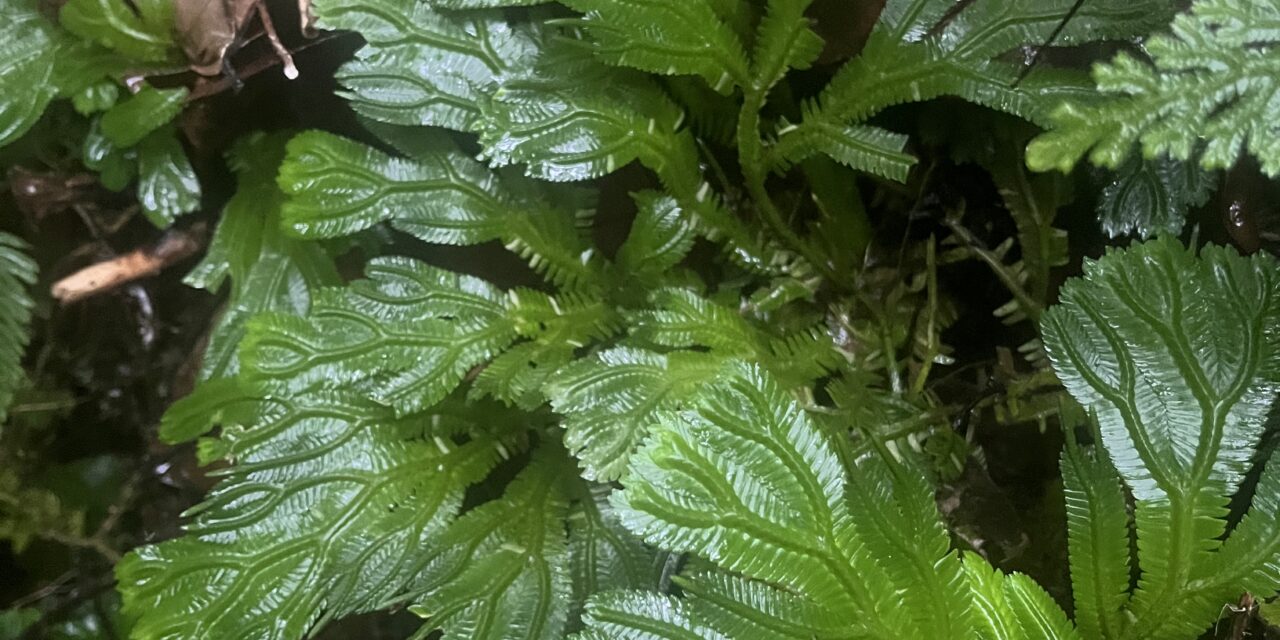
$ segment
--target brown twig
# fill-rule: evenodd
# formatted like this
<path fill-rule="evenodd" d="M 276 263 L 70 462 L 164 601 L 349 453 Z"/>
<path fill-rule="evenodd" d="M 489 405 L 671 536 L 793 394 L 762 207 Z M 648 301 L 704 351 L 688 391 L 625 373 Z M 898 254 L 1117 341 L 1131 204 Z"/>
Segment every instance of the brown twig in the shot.
<path fill-rule="evenodd" d="M 154 246 L 136 249 L 130 252 L 86 267 L 52 285 L 52 296 L 63 304 L 69 304 L 116 288 L 127 283 L 156 274 L 171 265 L 193 255 L 200 250 L 204 243 L 203 225 L 195 225 L 191 229 L 167 231 Z"/>

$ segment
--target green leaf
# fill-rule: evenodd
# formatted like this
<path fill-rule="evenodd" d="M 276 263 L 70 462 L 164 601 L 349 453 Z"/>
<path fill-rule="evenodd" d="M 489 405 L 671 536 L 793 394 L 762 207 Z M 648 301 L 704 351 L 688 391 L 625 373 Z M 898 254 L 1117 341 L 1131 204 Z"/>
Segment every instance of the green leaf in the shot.
<path fill-rule="evenodd" d="M 366 279 L 341 289 L 325 289 L 317 293 L 306 318 L 280 314 L 265 314 L 251 319 L 239 354 L 247 375 L 279 394 L 297 394 L 316 389 L 331 389 L 362 394 L 394 408 L 398 415 L 408 415 L 434 405 L 455 389 L 469 370 L 490 359 L 517 337 L 503 293 L 480 279 L 454 274 L 406 258 L 379 258 L 369 262 Z"/>
<path fill-rule="evenodd" d="M 57 88 L 52 82 L 56 50 L 53 26 L 36 8 L 34 0 L 9 0 L 0 7 L 0 84 L 6 88 L 0 94 L 0 146 L 7 145 L 25 133 L 39 118 L 57 93 Z"/>
<path fill-rule="evenodd" d="M 566 52 L 544 58 L 536 71 L 505 81 L 485 109 L 480 141 L 493 167 L 524 163 L 528 176 L 554 182 L 590 179 L 611 173 L 638 158 L 654 169 L 672 160 L 665 158 L 683 114 L 646 78 L 597 64 Z"/>
<path fill-rule="evenodd" d="M 657 74 L 701 76 L 716 91 L 726 93 L 736 85 L 747 83 L 747 60 L 741 43 L 732 29 L 721 20 L 708 0 L 640 0 L 632 2 L 616 2 L 608 0 L 561 0 L 569 7 L 585 14 L 577 23 L 589 36 L 591 49 L 598 58 L 612 65 L 630 67 Z"/>
<path fill-rule="evenodd" d="M 806 103 L 802 121 L 784 129 L 772 158 L 774 166 L 786 166 L 819 151 L 816 144 L 832 145 L 828 137 L 893 105 L 949 95 L 1041 123 L 1046 122 L 1049 111 L 1063 99 L 1088 94 L 1086 80 L 1074 72 L 1041 67 L 1017 83 L 1022 68 L 997 57 L 1019 45 L 1040 44 L 1057 29 L 1074 5 L 1074 0 L 995 2 L 978 1 L 959 5 L 941 0 L 893 0 L 886 4 L 880 20 L 861 54 L 841 68 L 816 100 Z M 1069 44 L 1104 38 L 1122 38 L 1143 34 L 1171 14 L 1171 6 L 1157 0 L 1130 2 L 1122 0 L 1093 0 L 1082 5 L 1055 40 L 1055 44 Z M 885 171 L 897 163 L 877 164 L 865 158 L 858 163 Z"/>
<path fill-rule="evenodd" d="M 503 77 L 535 60 L 540 43 L 527 28 L 510 26 L 498 13 L 478 13 L 461 16 L 440 14 L 425 3 L 412 0 L 373 1 L 369 0 L 346 0 L 339 2 L 317 2 L 319 22 L 328 27 L 359 31 L 369 44 L 357 53 L 356 59 L 342 66 L 336 77 L 346 90 L 342 92 L 358 113 L 375 120 L 402 125 L 431 125 L 460 130 L 473 130 L 481 107 Z"/>
<path fill-rule="evenodd" d="M 134 178 L 137 172 L 137 149 L 125 149 L 116 145 L 101 132 L 101 117 L 92 122 L 91 127 L 82 144 L 82 160 L 86 167 L 99 173 L 100 180 L 105 187 L 113 191 L 122 191 Z"/>
<path fill-rule="evenodd" d="M 1045 314 L 1042 327 L 1047 351 L 1063 384 L 1081 404 L 1098 415 L 1103 444 L 1136 502 L 1135 514 L 1141 576 L 1128 613 L 1132 626 L 1158 639 L 1196 636 L 1211 621 L 1216 604 L 1194 601 L 1197 573 L 1208 567 L 1222 568 L 1219 559 L 1228 501 L 1247 473 L 1272 400 L 1280 384 L 1280 338 L 1268 329 L 1280 319 L 1280 269 L 1270 256 L 1240 257 L 1234 250 L 1210 246 L 1197 254 L 1168 239 L 1157 239 L 1085 264 L 1085 275 L 1064 285 L 1060 304 Z M 1222 576 L 1223 580 L 1238 584 L 1245 576 Z"/>
<path fill-rule="evenodd" d="M 560 450 L 548 446 L 536 452 L 534 460 L 513 481 L 502 498 L 471 511 L 456 521 L 433 544 L 440 551 L 423 578 L 426 596 L 411 609 L 418 615 L 429 618 L 428 628 L 443 629 L 445 639 L 504 640 L 563 639 L 572 597 L 565 532 L 568 503 L 565 488 L 567 461 Z"/>
<path fill-rule="evenodd" d="M 1062 454 L 1060 466 L 1063 475 L 1073 600 L 1075 604 L 1075 620 L 1086 638 L 1120 638 L 1125 628 L 1123 609 L 1127 603 L 1130 580 L 1130 528 L 1122 482 L 1110 461 L 1097 450 L 1087 452 L 1069 443 Z"/>
<path fill-rule="evenodd" d="M 1183 228 L 1188 209 L 1201 206 L 1206 203 L 1215 184 L 1214 175 L 1203 170 L 1193 163 L 1174 160 L 1164 156 L 1152 159 L 1135 156 L 1128 159 L 1104 188 L 1097 204 L 1097 213 L 1104 232 L 1113 238 L 1130 233 L 1144 239 L 1162 233 L 1177 235 Z"/>
<path fill-rule="evenodd" d="M 175 49 L 173 19 L 173 3 L 166 0 L 137 0 L 131 3 L 120 0 L 69 0 L 61 9 L 59 15 L 60 24 L 73 33 L 87 40 L 91 40 L 128 57 L 147 62 L 165 61 L 171 57 Z"/>
<path fill-rule="evenodd" d="M 631 194 L 637 205 L 637 213 L 626 240 L 619 249 L 615 259 L 618 271 L 630 277 L 658 281 L 673 267 L 680 263 L 692 247 L 695 239 L 695 226 L 675 199 L 655 191 L 640 191 Z"/>
<path fill-rule="evenodd" d="M 284 154 L 285 134 L 255 134 L 237 142 L 228 156 L 228 162 L 236 172 L 238 185 L 236 192 L 224 208 L 220 222 L 204 258 L 185 279 L 188 285 L 216 292 L 230 276 L 231 284 L 228 301 L 210 336 L 199 375 L 205 380 L 234 375 L 241 369 L 237 351 L 250 316 L 269 311 L 303 314 L 310 308 L 311 300 L 320 288 L 340 284 L 340 279 L 332 261 L 321 246 L 288 238 L 281 230 L 280 213 L 284 198 L 275 181 L 275 174 Z"/>
<path fill-rule="evenodd" d="M 821 153 L 850 168 L 878 175 L 901 182 L 905 182 L 908 172 L 917 159 L 903 151 L 907 141 L 907 136 L 875 127 L 860 125 L 844 125 L 818 121 L 814 121 L 791 136 L 793 129 L 784 127 L 779 133 L 782 141 L 776 149 L 779 159 L 788 164 L 798 163 L 815 153 Z"/>
<path fill-rule="evenodd" d="M 1270 0 L 1251 2 L 1236 0 L 1199 0 L 1192 3 L 1190 12 L 1175 16 L 1169 33 L 1154 35 L 1143 44 L 1150 64 L 1124 52 L 1093 69 L 1098 91 L 1111 96 L 1095 105 L 1073 101 L 1062 105 L 1052 113 L 1052 130 L 1033 140 L 1027 149 L 1028 165 L 1038 170 L 1070 170 L 1086 152 L 1093 164 L 1118 169 L 1138 142 L 1146 158 L 1166 155 L 1175 160 L 1196 160 L 1205 169 L 1231 168 L 1245 149 L 1258 159 L 1264 172 L 1272 177 L 1280 172 L 1280 148 L 1273 130 L 1277 92 L 1272 81 L 1280 67 L 1280 54 L 1274 32 L 1280 27 L 1280 3 Z"/>
<path fill-rule="evenodd" d="M 590 284 L 597 275 L 595 262 L 577 227 L 579 214 L 555 208 L 538 186 L 517 176 L 496 174 L 455 149 L 442 138 L 436 138 L 414 159 L 393 158 L 373 149 L 324 132 L 306 132 L 292 140 L 278 179 L 283 190 L 290 196 L 282 211 L 288 229 L 305 237 L 332 237 L 350 234 L 389 219 L 393 226 L 430 243 L 469 245 L 498 239 L 552 282 L 562 285 Z"/>
<path fill-rule="evenodd" d="M 250 384 L 237 377 L 227 377 L 208 381 L 198 385 L 192 393 L 171 405 L 162 418 L 159 431 L 160 438 L 165 442 L 174 444 L 191 440 L 203 435 L 216 425 L 225 423 L 235 425 L 251 424 L 262 398 Z"/>
<path fill-rule="evenodd" d="M 37 275 L 37 264 L 26 254 L 28 246 L 15 236 L 0 231 L 0 426 L 4 423 L 14 393 L 26 378 L 21 363 L 30 337 L 29 330 L 34 304 L 30 296 L 29 288 L 35 283 Z"/>
<path fill-rule="evenodd" d="M 664 355 L 632 348 L 621 347 L 602 352 L 589 359 L 581 359 L 563 368 L 547 383 L 547 393 L 556 411 L 564 415 L 565 444 L 582 465 L 584 478 L 606 481 L 618 479 L 626 468 L 627 460 L 645 437 L 659 412 L 675 408 L 717 371 L 721 361 L 702 354 L 679 352 Z"/>
<path fill-rule="evenodd" d="M 175 130 L 169 126 L 152 132 L 140 141 L 137 148 L 139 181 L 138 186 L 138 199 L 144 214 L 158 228 L 167 228 L 180 216 L 195 210 L 199 206 L 201 191 L 200 185 Z"/>
<path fill-rule="evenodd" d="M 166 125 L 181 112 L 188 93 L 186 88 L 166 89 L 157 89 L 147 86 L 139 92 L 113 107 L 101 117 L 101 133 L 117 147 L 131 147 L 138 144 L 151 133 Z"/>
<path fill-rule="evenodd" d="M 585 639 L 663 637 L 690 638 L 743 637 L 1076 638 L 1064 613 L 1026 577 L 1001 575 L 976 558 L 967 572 L 949 546 L 949 535 L 937 515 L 932 488 L 915 467 L 869 455 L 846 464 L 835 439 L 818 427 L 759 367 L 732 363 L 711 383 L 703 386 L 682 412 L 660 412 L 651 436 L 632 461 L 622 492 L 613 498 L 625 526 L 661 548 L 700 555 L 736 577 L 699 574 L 680 580 L 688 601 L 634 592 L 598 595 L 587 605 Z M 1025 632 L 979 635 L 992 619 Z"/>
<path fill-rule="evenodd" d="M 577 480 L 573 483 L 575 500 L 568 515 L 568 545 L 573 592 L 574 609 L 570 613 L 570 620 L 578 620 L 588 597 L 596 593 L 624 589 L 655 590 L 659 588 L 665 568 L 672 558 L 668 553 L 649 547 L 623 527 L 617 514 L 607 500 L 614 487 L 604 484 L 596 484 Z"/>
<path fill-rule="evenodd" d="M 423 415 L 396 420 L 384 406 L 326 393 L 263 401 L 251 427 L 223 429 L 223 442 L 233 465 L 220 474 L 224 477 L 205 502 L 191 511 L 195 518 L 180 539 L 135 549 L 116 567 L 126 613 L 137 620 L 133 633 L 139 639 L 211 637 L 253 640 L 290 640 L 304 637 L 329 619 L 349 613 L 374 610 L 407 591 L 432 557 L 427 551 L 461 505 L 463 488 L 486 474 L 498 459 L 502 441 L 492 437 L 472 438 L 464 444 L 454 442 L 458 421 Z"/>
<path fill-rule="evenodd" d="M 804 15 L 813 0 L 769 0 L 765 14 L 758 26 L 753 57 L 753 73 L 759 79 L 763 74 L 769 81 L 774 74 L 773 69 L 808 69 L 821 53 L 824 44 L 822 39 L 810 29 L 810 20 Z"/>

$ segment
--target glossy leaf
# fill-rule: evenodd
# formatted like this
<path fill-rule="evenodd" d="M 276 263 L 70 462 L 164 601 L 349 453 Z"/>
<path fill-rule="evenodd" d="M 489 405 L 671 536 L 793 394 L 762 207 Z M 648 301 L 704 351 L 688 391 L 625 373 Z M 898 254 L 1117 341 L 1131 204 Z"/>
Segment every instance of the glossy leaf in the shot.
<path fill-rule="evenodd" d="M 216 292 L 230 279 L 229 299 L 209 339 L 200 373 L 204 380 L 236 375 L 240 368 L 237 350 L 250 317 L 263 312 L 305 313 L 319 288 L 340 284 L 340 280 L 332 261 L 321 246 L 287 237 L 281 227 L 280 219 L 284 196 L 276 185 L 274 176 L 284 154 L 286 135 L 258 135 L 248 137 L 238 142 L 227 159 L 237 174 L 238 187 L 235 194 L 227 203 L 204 259 L 188 275 L 185 281 L 188 285 Z"/>
<path fill-rule="evenodd" d="M 135 549 L 117 568 L 126 614 L 135 617 L 134 636 L 143 639 L 214 637 L 283 640 L 299 639 L 331 617 L 378 608 L 407 590 L 432 557 L 427 551 L 460 506 L 464 487 L 485 474 L 499 458 L 500 442 L 476 438 L 465 444 L 453 443 L 453 431 L 464 425 L 423 415 L 398 420 L 377 404 L 322 392 L 262 402 L 252 425 L 223 430 L 223 446 L 233 463 L 206 501 L 191 511 L 194 519 L 181 539 Z"/>
<path fill-rule="evenodd" d="M 1162 233 L 1178 235 L 1183 228 L 1188 210 L 1205 204 L 1214 185 L 1214 176 L 1193 163 L 1174 160 L 1164 157 L 1149 159 L 1133 156 L 1123 164 L 1103 190 L 1097 205 L 1098 216 L 1104 232 L 1113 237 L 1130 234 L 1146 238 Z"/>
<path fill-rule="evenodd" d="M 68 30 L 85 39 L 91 40 L 128 57 L 147 62 L 163 61 L 171 57 L 175 46 L 173 35 L 173 4 L 165 0 L 142 0 L 131 3 L 120 0 L 71 0 L 59 11 L 59 21 Z"/>
<path fill-rule="evenodd" d="M 1076 622 L 1086 638 L 1120 638 L 1126 625 L 1122 610 L 1127 603 L 1130 580 L 1130 528 L 1122 482 L 1108 458 L 1096 451 L 1087 452 L 1069 445 L 1061 459 L 1067 518 L 1068 544 Z"/>
<path fill-rule="evenodd" d="M 614 2 L 610 0 L 563 0 L 564 4 L 585 14 L 578 23 L 590 37 L 592 50 L 598 58 L 612 65 L 631 67 L 656 74 L 701 76 L 715 90 L 725 92 L 746 81 L 748 63 L 741 43 L 733 30 L 720 19 L 709 0 L 644 0 L 633 2 Z"/>
<path fill-rule="evenodd" d="M 162 128 L 150 134 L 140 142 L 137 149 L 139 181 L 138 188 L 138 199 L 144 213 L 153 224 L 160 228 L 167 228 L 180 216 L 196 209 L 200 202 L 201 188 L 186 153 L 172 128 Z"/>
<path fill-rule="evenodd" d="M 180 113 L 188 92 L 185 88 L 171 89 L 155 89 L 147 86 L 138 93 L 111 108 L 101 119 L 101 130 L 108 140 L 119 147 L 131 147 L 139 143 L 149 134 L 164 126 Z"/>
<path fill-rule="evenodd" d="M 39 118 L 49 103 L 57 94 L 57 88 L 52 83 L 56 51 L 52 24 L 37 11 L 35 0 L 11 0 L 0 6 L 0 84 L 6 88 L 0 94 L 0 145 L 7 145 L 27 131 Z"/>
<path fill-rule="evenodd" d="M 1220 573 L 1228 501 L 1248 471 L 1274 395 L 1280 387 L 1280 343 L 1270 328 L 1280 317 L 1280 269 L 1270 256 L 1241 257 L 1232 250 L 1209 246 L 1196 255 L 1173 240 L 1160 238 L 1085 264 L 1085 275 L 1063 287 L 1062 302 L 1044 315 L 1045 345 L 1061 380 L 1080 403 L 1098 416 L 1102 439 L 1118 473 L 1134 495 L 1140 581 L 1126 612 L 1130 625 L 1156 639 L 1194 636 L 1211 622 L 1216 604 L 1193 597 L 1203 586 L 1195 576 L 1209 567 Z M 1246 576 L 1218 574 L 1223 583 L 1239 584 Z M 1115 579 L 1098 596 L 1110 597 Z"/>

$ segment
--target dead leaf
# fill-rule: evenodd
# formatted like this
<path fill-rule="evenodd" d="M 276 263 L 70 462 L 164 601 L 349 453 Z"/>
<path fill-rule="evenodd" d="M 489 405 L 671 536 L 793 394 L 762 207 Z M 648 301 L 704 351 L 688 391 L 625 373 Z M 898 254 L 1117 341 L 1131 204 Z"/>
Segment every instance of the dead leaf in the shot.
<path fill-rule="evenodd" d="M 257 0 L 174 0 L 175 13 L 174 19 L 177 36 L 189 60 L 191 69 L 203 75 L 213 76 L 222 72 L 228 50 L 236 40 L 240 31 L 252 16 Z"/>

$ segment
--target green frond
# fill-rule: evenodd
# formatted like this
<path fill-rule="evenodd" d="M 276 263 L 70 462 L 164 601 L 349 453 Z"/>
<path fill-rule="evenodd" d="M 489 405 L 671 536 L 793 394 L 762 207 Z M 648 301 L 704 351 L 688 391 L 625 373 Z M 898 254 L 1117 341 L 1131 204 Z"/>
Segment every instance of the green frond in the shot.
<path fill-rule="evenodd" d="M 432 558 L 429 552 L 461 505 L 464 487 L 487 474 L 505 449 L 493 436 L 455 443 L 452 433 L 461 427 L 443 416 L 419 415 L 398 420 L 384 406 L 345 395 L 297 394 L 260 403 L 252 424 L 223 430 L 224 447 L 234 464 L 218 474 L 223 478 L 204 503 L 191 510 L 186 535 L 172 541 L 139 547 L 116 567 L 126 613 L 136 620 L 132 634 L 142 640 L 177 638 L 235 638 L 247 640 L 292 640 L 305 637 L 333 617 L 380 608 L 409 590 Z"/>
<path fill-rule="evenodd" d="M 139 0 L 133 3 L 118 2 L 113 0 L 70 0 L 58 11 L 59 23 L 70 32 L 128 57 L 147 62 L 161 62 L 171 60 L 177 52 L 174 37 L 174 4 L 167 0 Z"/>
<path fill-rule="evenodd" d="M 237 377 L 226 377 L 207 381 L 197 386 L 192 393 L 172 404 L 162 418 L 159 430 L 160 437 L 163 441 L 174 444 L 192 440 L 203 435 L 219 424 L 240 425 L 250 424 L 263 397 L 251 384 Z"/>
<path fill-rule="evenodd" d="M 357 52 L 355 59 L 343 65 L 335 76 L 345 89 L 342 94 L 359 114 L 378 121 L 411 126 L 431 125 L 466 131 L 474 130 L 481 108 L 503 77 L 523 67 L 536 57 L 540 46 L 537 37 L 524 27 L 512 27 L 497 13 L 442 14 L 431 8 L 432 3 L 409 0 L 324 0 L 314 3 L 321 26 L 358 31 L 368 44 Z"/>
<path fill-rule="evenodd" d="M 199 374 L 205 380 L 238 374 L 240 366 L 237 350 L 250 317 L 265 312 L 305 313 L 310 307 L 311 300 L 321 287 L 338 285 L 340 280 L 333 262 L 321 246 L 287 237 L 282 230 L 280 220 L 284 197 L 274 179 L 283 156 L 287 136 L 283 134 L 249 136 L 236 143 L 227 159 L 237 176 L 237 191 L 227 203 L 204 258 L 184 280 L 188 285 L 217 293 L 229 276 L 231 283 L 228 301 L 211 334 Z"/>
<path fill-rule="evenodd" d="M 779 73 L 772 70 L 808 69 L 821 53 L 824 42 L 810 27 L 810 20 L 804 15 L 813 0 L 770 0 L 757 28 L 752 64 L 753 75 L 759 80 L 764 75 L 766 80 Z"/>
<path fill-rule="evenodd" d="M 1270 256 L 1240 257 L 1234 250 L 1211 246 L 1197 254 L 1168 239 L 1157 239 L 1086 263 L 1083 278 L 1068 282 L 1061 291 L 1061 303 L 1045 314 L 1042 326 L 1046 348 L 1060 378 L 1075 398 L 1098 417 L 1103 443 L 1134 499 L 1140 581 L 1127 612 L 1131 626 L 1155 638 L 1181 638 L 1205 628 L 1216 605 L 1195 600 L 1197 573 L 1210 566 L 1218 573 L 1228 500 L 1246 475 L 1280 378 L 1280 339 L 1266 328 L 1280 320 L 1280 269 Z M 1220 576 L 1237 585 L 1244 576 Z"/>
<path fill-rule="evenodd" d="M 1277 95 L 1273 80 L 1280 68 L 1280 54 L 1274 32 L 1280 27 L 1280 1 L 1200 0 L 1192 3 L 1190 12 L 1175 17 L 1168 33 L 1154 35 L 1143 44 L 1150 63 L 1123 52 L 1108 63 L 1096 65 L 1093 74 L 1099 92 L 1110 96 L 1094 104 L 1067 102 L 1051 113 L 1052 129 L 1027 146 L 1027 164 L 1038 170 L 1070 170 L 1086 152 L 1093 164 L 1118 169 L 1138 143 L 1147 159 L 1167 155 L 1176 160 L 1195 160 L 1206 169 L 1230 169 L 1245 149 L 1258 159 L 1267 175 L 1280 174 L 1280 148 L 1273 126 Z"/>
<path fill-rule="evenodd" d="M 528 176 L 552 182 L 584 180 L 606 175 L 638 159 L 652 168 L 668 161 L 665 156 L 683 116 L 653 82 L 639 74 L 602 65 L 565 46 L 551 55 L 544 55 L 535 69 L 524 75 L 507 79 L 486 105 L 480 138 L 486 156 L 495 167 L 522 163 Z"/>
<path fill-rule="evenodd" d="M 27 245 L 14 236 L 0 231 L 0 426 L 4 423 L 14 393 L 26 378 L 21 363 L 29 338 L 29 325 L 34 304 L 28 290 L 36 282 L 37 266 L 33 260 L 26 255 Z"/>
<path fill-rule="evenodd" d="M 775 169 L 782 170 L 815 154 L 823 154 L 848 167 L 901 182 L 905 182 L 911 166 L 916 163 L 915 157 L 904 152 L 907 136 L 876 127 L 863 125 L 847 125 L 814 118 L 807 120 L 808 124 L 802 127 L 787 124 L 778 132 L 779 142 L 775 150 L 777 165 Z"/>
<path fill-rule="evenodd" d="M 996 2 L 980 0 L 961 7 L 949 21 L 939 24 L 953 3 L 940 0 L 900 0 L 887 3 L 877 26 L 861 54 L 838 71 L 816 101 L 806 104 L 802 121 L 780 132 L 777 152 L 771 155 L 774 167 L 794 164 L 816 153 L 827 153 L 851 166 L 873 170 L 890 177 L 905 175 L 901 150 L 881 144 L 868 148 L 865 140 L 852 137 L 856 125 L 889 106 L 950 95 L 1043 124 L 1049 110 L 1063 99 L 1089 95 L 1087 83 L 1078 73 L 1052 69 L 1038 69 L 1017 84 L 1020 67 L 997 57 L 1021 45 L 1042 43 L 1071 9 L 1073 0 Z M 1169 4 L 1151 0 L 1136 3 L 1119 0 L 1099 0 L 1084 4 L 1056 40 L 1061 44 L 1101 38 L 1121 38 L 1142 34 L 1170 14 Z M 831 142 L 834 133 L 851 142 Z"/>
<path fill-rule="evenodd" d="M 140 91 L 114 106 L 103 115 L 100 122 L 102 134 L 118 147 L 134 147 L 150 134 L 172 121 L 181 111 L 188 93 L 187 88 L 157 89 L 146 84 Z"/>
<path fill-rule="evenodd" d="M 346 288 L 319 291 L 306 318 L 280 314 L 259 315 L 251 320 L 239 354 L 248 377 L 277 394 L 297 394 L 317 389 L 339 389 L 368 396 L 393 407 L 400 416 L 428 408 L 449 394 L 472 368 L 489 360 L 517 337 L 503 294 L 487 283 L 476 278 L 454 274 L 408 259 L 383 258 L 372 261 L 367 280 Z"/>
<path fill-rule="evenodd" d="M 37 10 L 35 0 L 9 0 L 0 6 L 0 84 L 6 88 L 0 95 L 0 145 L 7 145 L 27 131 L 39 118 L 58 92 L 52 81 L 56 57 L 56 51 L 54 26 Z"/>
<path fill-rule="evenodd" d="M 567 520 L 570 573 L 572 577 L 574 610 L 570 614 L 570 621 L 580 620 L 586 601 L 592 594 L 623 589 L 655 590 L 659 588 L 666 566 L 673 559 L 669 553 L 648 546 L 623 527 L 617 513 L 609 503 L 608 498 L 613 491 L 613 486 L 574 479 L 571 495 L 574 499 Z"/>
<path fill-rule="evenodd" d="M 660 411 L 675 409 L 719 369 L 721 361 L 708 355 L 694 352 L 677 352 L 666 355 L 620 346 L 576 361 L 560 370 L 547 382 L 546 391 L 554 409 L 564 416 L 564 444 L 581 463 L 584 478 L 605 481 L 614 480 L 621 476 L 632 453 L 645 437 Z"/>
<path fill-rule="evenodd" d="M 1132 234 L 1144 239 L 1160 234 L 1177 235 L 1182 231 L 1188 210 L 1204 205 L 1215 185 L 1215 175 L 1203 170 L 1196 163 L 1173 160 L 1166 156 L 1150 159 L 1133 155 L 1116 171 L 1102 191 L 1096 209 L 1103 231 L 1113 238 L 1124 235 Z"/>
<path fill-rule="evenodd" d="M 1126 624 L 1122 611 L 1127 603 L 1130 584 L 1130 528 L 1123 487 L 1119 476 L 1103 452 L 1096 450 L 1086 451 L 1070 444 L 1064 449 L 1060 464 L 1063 479 L 1066 508 L 1069 556 L 1076 623 L 1086 638 L 1110 639 L 1123 637 Z"/>
<path fill-rule="evenodd" d="M 654 191 L 641 191 L 631 194 L 637 205 L 637 213 L 627 238 L 617 252 L 615 263 L 619 272 L 642 280 L 657 281 L 671 269 L 681 262 L 692 247 L 695 239 L 695 226 L 674 198 Z"/>
<path fill-rule="evenodd" d="M 695 614 L 728 638 L 769 638 L 803 640 L 817 638 L 832 639 L 866 637 L 849 628 L 849 623 L 828 609 L 803 598 L 760 582 L 747 580 L 720 572 L 701 572 L 677 578 L 682 592 L 692 602 Z"/>
<path fill-rule="evenodd" d="M 758 342 L 756 330 L 738 313 L 689 289 L 667 288 L 655 291 L 650 295 L 649 308 L 635 313 L 630 323 L 632 337 L 640 342 L 673 348 L 707 347 L 728 356 L 745 356 L 753 353 Z"/>
<path fill-rule="evenodd" d="M 55 491 L 26 484 L 11 464 L 6 464 L 0 471 L 0 540 L 5 542 L 19 553 L 27 550 L 30 544 L 43 538 L 62 536 L 74 537 L 83 535 L 85 526 L 85 513 L 66 504 Z M 0 624 L 0 633 L 6 630 Z"/>
<path fill-rule="evenodd" d="M 574 640 L 730 640 L 730 638 L 699 622 L 685 601 L 655 592 L 639 591 L 612 591 L 592 598 L 587 603 L 583 618 L 588 630 L 574 636 Z"/>
<path fill-rule="evenodd" d="M 993 640 L 1080 640 L 1080 636 L 1072 626 L 1065 614 L 1042 588 L 1027 576 L 1020 574 L 1005 575 L 974 554 L 964 554 L 963 566 L 973 598 L 977 623 L 976 636 Z"/>
<path fill-rule="evenodd" d="M 509 486 L 503 497 L 466 513 L 430 542 L 436 555 L 419 580 L 424 595 L 411 609 L 428 620 L 427 628 L 443 629 L 443 638 L 462 640 L 558 640 L 564 637 L 572 592 L 565 527 L 568 505 L 566 490 L 569 465 L 560 450 L 546 446 L 534 453 L 534 459 Z"/>
<path fill-rule="evenodd" d="M 747 59 L 741 42 L 733 30 L 720 19 L 709 0 L 644 0 L 632 2 L 617 2 L 610 0 L 562 0 L 563 4 L 586 15 L 573 22 L 587 33 L 590 48 L 597 58 L 611 65 L 630 67 L 661 75 L 699 75 L 716 91 L 726 93 L 747 82 Z"/>

